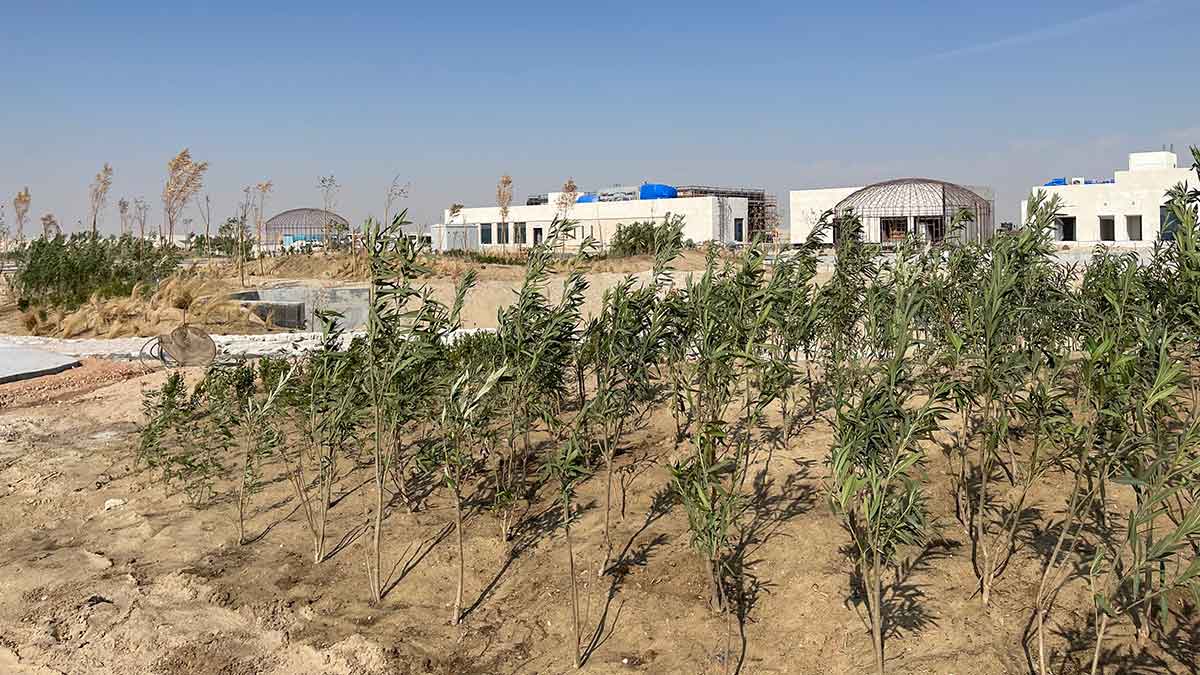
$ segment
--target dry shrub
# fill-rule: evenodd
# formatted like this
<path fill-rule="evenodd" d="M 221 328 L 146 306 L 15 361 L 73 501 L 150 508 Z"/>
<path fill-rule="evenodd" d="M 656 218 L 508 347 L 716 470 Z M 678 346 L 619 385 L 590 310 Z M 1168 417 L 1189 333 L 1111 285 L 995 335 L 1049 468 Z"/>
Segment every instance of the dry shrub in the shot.
<path fill-rule="evenodd" d="M 235 332 L 258 333 L 270 330 L 272 326 L 234 300 L 229 299 L 226 287 L 220 282 L 198 276 L 172 276 L 152 292 L 139 283 L 128 296 L 103 299 L 94 294 L 87 302 L 69 314 L 33 307 L 23 315 L 27 330 L 38 335 L 49 335 L 66 338 L 150 336 L 164 333 L 186 322 L 214 332 Z"/>

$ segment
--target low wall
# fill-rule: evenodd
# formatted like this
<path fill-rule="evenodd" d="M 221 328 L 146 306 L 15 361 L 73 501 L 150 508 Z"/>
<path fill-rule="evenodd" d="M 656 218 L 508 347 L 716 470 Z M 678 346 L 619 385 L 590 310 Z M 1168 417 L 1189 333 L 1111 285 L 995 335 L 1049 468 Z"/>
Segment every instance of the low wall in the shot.
<path fill-rule="evenodd" d="M 342 313 L 341 326 L 349 331 L 364 327 L 367 322 L 369 294 L 368 288 L 364 286 L 323 287 L 296 285 L 251 290 L 234 293 L 231 297 L 261 317 L 272 314 L 275 325 L 282 327 L 312 330 L 319 330 L 320 324 L 316 315 L 319 311 Z"/>

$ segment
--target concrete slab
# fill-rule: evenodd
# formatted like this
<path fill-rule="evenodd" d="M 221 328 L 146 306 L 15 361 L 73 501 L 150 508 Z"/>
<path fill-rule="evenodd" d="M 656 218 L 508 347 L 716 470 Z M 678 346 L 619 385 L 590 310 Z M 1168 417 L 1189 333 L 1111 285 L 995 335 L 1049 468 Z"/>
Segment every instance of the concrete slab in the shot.
<path fill-rule="evenodd" d="M 73 357 L 53 352 L 25 347 L 11 346 L 0 344 L 0 384 L 29 379 L 61 372 L 79 365 L 79 361 Z"/>

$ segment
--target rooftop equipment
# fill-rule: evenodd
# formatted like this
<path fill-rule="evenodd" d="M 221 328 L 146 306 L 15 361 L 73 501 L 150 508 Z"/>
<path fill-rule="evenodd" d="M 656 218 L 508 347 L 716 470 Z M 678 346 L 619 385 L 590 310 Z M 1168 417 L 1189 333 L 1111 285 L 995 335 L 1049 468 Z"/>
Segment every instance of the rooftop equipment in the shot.
<path fill-rule="evenodd" d="M 645 183 L 639 187 L 639 199 L 643 200 L 664 199 L 675 199 L 678 195 L 678 190 L 672 186 L 663 184 Z"/>

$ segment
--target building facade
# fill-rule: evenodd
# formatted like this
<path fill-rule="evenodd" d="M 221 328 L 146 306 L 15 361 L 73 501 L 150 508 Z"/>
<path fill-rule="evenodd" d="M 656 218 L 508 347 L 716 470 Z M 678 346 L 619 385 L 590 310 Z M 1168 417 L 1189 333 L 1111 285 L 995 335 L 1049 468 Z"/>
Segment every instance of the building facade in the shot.
<path fill-rule="evenodd" d="M 790 240 L 794 246 L 804 243 L 826 212 L 856 216 L 862 221 L 864 241 L 876 243 L 897 242 L 910 235 L 930 241 L 939 241 L 949 235 L 957 220 L 962 229 L 961 236 L 967 240 L 987 240 L 994 232 L 994 190 L 985 186 L 964 186 L 937 180 L 920 178 L 902 178 L 864 186 L 796 190 L 789 193 Z M 828 244 L 834 243 L 834 232 L 827 228 L 819 239 Z"/>
<path fill-rule="evenodd" d="M 1122 243 L 1136 247 L 1140 241 L 1150 245 L 1161 237 L 1168 218 L 1164 205 L 1166 192 L 1175 185 L 1185 181 L 1194 186 L 1198 177 L 1193 170 L 1178 167 L 1177 157 L 1173 151 L 1130 153 L 1128 169 L 1115 171 L 1113 179 L 1057 178 L 1031 190 L 1045 190 L 1050 195 L 1057 195 L 1062 199 L 1061 214 L 1056 223 L 1056 238 L 1063 243 L 1076 242 L 1089 245 L 1105 242 Z M 1021 202 L 1021 223 L 1028 220 L 1028 199 Z"/>
<path fill-rule="evenodd" d="M 729 244 L 744 243 L 749 239 L 748 199 L 740 197 L 711 196 L 681 197 L 655 196 L 642 199 L 635 188 L 633 193 L 621 192 L 611 200 L 602 200 L 593 193 L 581 193 L 575 202 L 563 210 L 561 193 L 553 192 L 528 201 L 540 203 L 510 206 L 506 218 L 502 218 L 499 206 L 465 207 L 453 212 L 444 210 L 442 222 L 431 227 L 432 247 L 437 251 L 515 249 L 540 244 L 548 234 L 553 220 L 566 218 L 576 223 L 574 239 L 566 242 L 567 249 L 590 235 L 602 247 L 608 246 L 621 225 L 637 222 L 663 222 L 670 216 L 681 216 L 684 221 L 682 238 L 700 244 L 712 241 Z"/>

